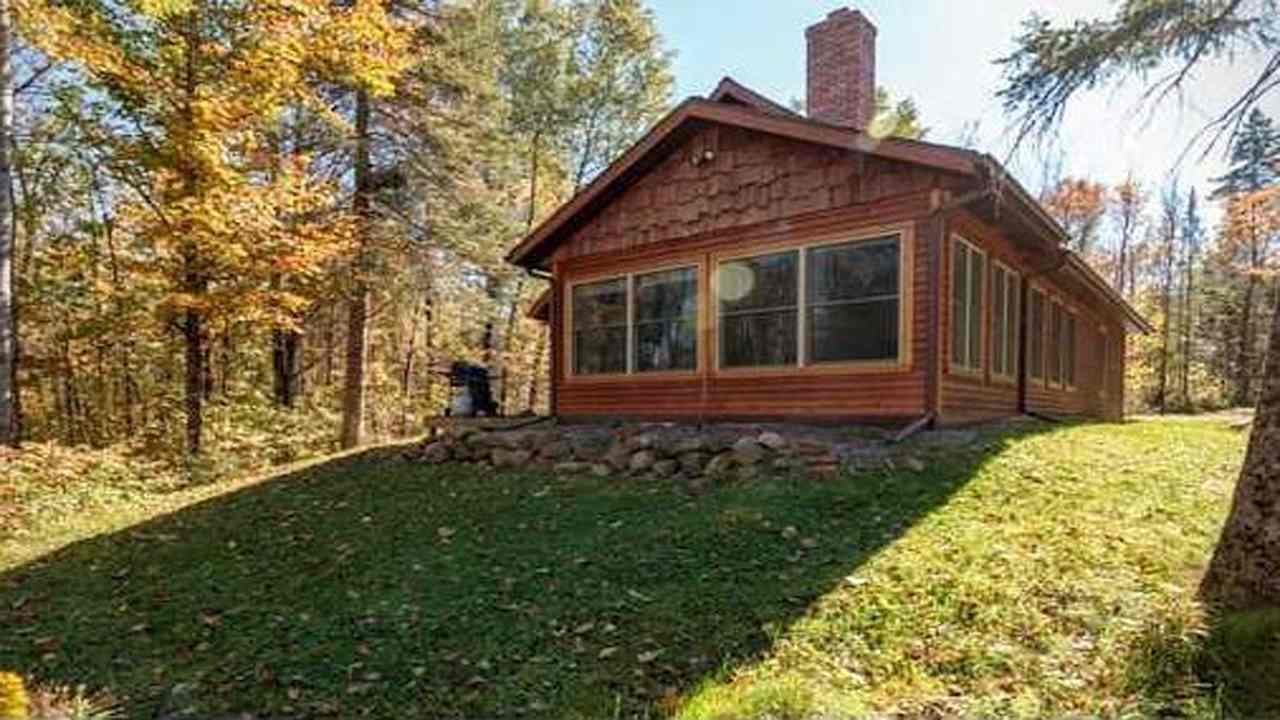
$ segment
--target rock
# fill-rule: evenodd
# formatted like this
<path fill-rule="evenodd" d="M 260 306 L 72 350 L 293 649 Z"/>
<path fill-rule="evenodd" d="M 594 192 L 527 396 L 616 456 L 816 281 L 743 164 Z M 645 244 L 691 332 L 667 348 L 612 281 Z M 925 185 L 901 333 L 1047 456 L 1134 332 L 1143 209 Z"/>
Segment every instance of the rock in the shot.
<path fill-rule="evenodd" d="M 515 469 L 522 468 L 528 464 L 532 458 L 532 453 L 527 450 L 506 450 L 499 448 L 493 450 L 490 456 L 491 461 L 496 468 L 508 468 Z"/>
<path fill-rule="evenodd" d="M 676 460 L 667 459 L 658 461 L 653 464 L 652 471 L 654 475 L 660 478 L 668 478 L 674 476 L 680 469 L 680 463 Z"/>
<path fill-rule="evenodd" d="M 903 465 L 903 466 L 912 471 L 918 473 L 924 472 L 927 468 L 926 463 L 917 457 L 913 456 L 909 456 L 901 460 Z"/>
<path fill-rule="evenodd" d="M 814 456 L 825 455 L 831 452 L 832 448 L 829 443 L 809 438 L 800 438 L 791 444 L 793 450 L 798 454 L 804 456 Z"/>
<path fill-rule="evenodd" d="M 452 453 L 448 444 L 442 441 L 437 441 L 429 444 L 424 447 L 420 457 L 423 462 L 431 464 L 437 464 L 446 462 L 451 459 Z"/>
<path fill-rule="evenodd" d="M 595 463 L 590 465 L 591 474 L 597 477 L 610 477 L 613 473 L 613 469 L 608 465 L 601 463 Z"/>
<path fill-rule="evenodd" d="M 680 472 L 687 477 L 694 477 L 702 475 L 708 463 L 710 456 L 704 452 L 692 451 L 681 454 L 678 459 Z"/>
<path fill-rule="evenodd" d="M 747 437 L 743 437 L 734 443 L 732 451 L 734 460 L 738 465 L 753 465 L 763 460 L 767 453 L 766 448 L 754 439 Z"/>
<path fill-rule="evenodd" d="M 716 456 L 710 460 L 705 469 L 705 474 L 712 477 L 725 477 L 731 473 L 736 463 L 735 456 L 737 452 L 728 452 Z"/>
<path fill-rule="evenodd" d="M 613 469 L 619 471 L 628 469 L 630 465 L 631 453 L 625 442 L 617 442 L 609 448 L 608 452 L 603 456 L 603 462 L 608 465 Z"/>
<path fill-rule="evenodd" d="M 631 471 L 638 473 L 647 470 L 653 466 L 657 460 L 655 453 L 650 450 L 641 450 L 631 455 L 628 466 Z"/>
<path fill-rule="evenodd" d="M 552 469 L 559 474 L 584 474 L 592 469 L 592 465 L 588 463 L 568 461 L 555 464 Z"/>
<path fill-rule="evenodd" d="M 493 440 L 489 432 L 476 431 L 467 435 L 465 438 L 466 445 L 472 448 L 487 448 L 493 446 Z"/>
<path fill-rule="evenodd" d="M 978 432 L 970 430 L 934 430 L 918 434 L 914 439 L 916 443 L 928 446 L 945 447 L 957 447 L 972 444 L 978 439 Z"/>
<path fill-rule="evenodd" d="M 528 441 L 529 437 L 527 433 L 516 431 L 493 432 L 491 446 L 515 450 L 523 449 L 529 446 Z"/>
<path fill-rule="evenodd" d="M 561 440 L 553 440 L 540 445 L 536 447 L 539 457 L 553 461 L 558 461 L 570 457 L 573 453 L 573 448 L 568 442 Z"/>
<path fill-rule="evenodd" d="M 791 459 L 785 458 L 776 458 L 771 465 L 774 470 L 781 472 L 787 472 L 794 469 L 794 463 Z"/>
<path fill-rule="evenodd" d="M 594 462 L 600 460 L 609 449 L 612 441 L 607 435 L 600 435 L 576 435 L 569 441 L 572 446 L 572 455 L 575 460 L 586 462 Z"/>
<path fill-rule="evenodd" d="M 675 442 L 671 447 L 671 452 L 673 455 L 680 456 L 690 453 L 698 453 L 705 452 L 707 448 L 707 443 L 705 438 L 696 435 L 683 438 Z"/>
<path fill-rule="evenodd" d="M 471 447 L 463 443 L 454 443 L 450 449 L 452 459 L 456 462 L 466 462 L 474 460 L 476 456 Z"/>
<path fill-rule="evenodd" d="M 650 449 L 654 447 L 658 442 L 656 434 L 651 432 L 645 432 L 633 436 L 626 440 L 625 444 L 628 449 L 633 451 Z"/>
<path fill-rule="evenodd" d="M 777 432 L 767 431 L 762 433 L 755 439 L 759 444 L 774 451 L 782 451 L 788 448 L 789 442 Z"/>

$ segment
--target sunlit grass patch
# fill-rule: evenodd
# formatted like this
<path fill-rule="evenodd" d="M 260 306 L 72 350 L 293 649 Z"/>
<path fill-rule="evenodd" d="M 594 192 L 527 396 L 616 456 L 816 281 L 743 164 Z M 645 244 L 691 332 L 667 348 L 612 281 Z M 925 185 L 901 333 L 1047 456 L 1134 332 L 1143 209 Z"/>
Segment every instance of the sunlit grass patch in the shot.
<path fill-rule="evenodd" d="M 284 477 L 212 485 L 106 509 L 76 525 L 58 512 L 49 537 L 0 543 L 0 663 L 49 684 L 109 692 L 132 717 L 189 707 L 204 716 L 238 710 L 285 717 L 546 717 L 808 718 L 898 713 L 914 716 L 1212 716 L 1242 679 L 1213 649 L 1253 647 L 1210 631 L 1194 589 L 1217 532 L 1243 448 L 1243 436 L 1213 423 L 1143 422 L 1120 425 L 1024 426 L 986 431 L 969 446 L 910 450 L 929 460 L 927 470 L 808 480 L 778 477 L 691 493 L 680 483 L 554 476 L 415 465 L 391 456 L 354 458 L 307 467 Z"/>

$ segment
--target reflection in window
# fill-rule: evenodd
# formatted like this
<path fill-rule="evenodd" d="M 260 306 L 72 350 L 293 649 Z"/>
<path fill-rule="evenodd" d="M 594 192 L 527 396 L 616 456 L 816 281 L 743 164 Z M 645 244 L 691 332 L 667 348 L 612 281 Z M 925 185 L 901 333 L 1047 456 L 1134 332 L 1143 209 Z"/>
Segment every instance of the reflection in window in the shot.
<path fill-rule="evenodd" d="M 752 367 L 793 365 L 797 363 L 798 337 L 798 250 L 726 262 L 720 267 L 718 286 L 721 367 Z"/>
<path fill-rule="evenodd" d="M 967 242 L 957 239 L 953 243 L 951 280 L 952 296 L 951 360 L 955 366 L 972 370 L 982 369 L 981 341 L 982 333 L 982 298 L 985 267 L 985 256 Z"/>
<path fill-rule="evenodd" d="M 697 368 L 697 273 L 695 268 L 680 269 L 634 276 L 635 307 L 634 316 L 635 371 L 690 370 Z"/>
<path fill-rule="evenodd" d="M 578 285 L 573 288 L 572 305 L 574 373 L 582 375 L 616 373 L 625 373 L 627 369 L 627 278 Z"/>
<path fill-rule="evenodd" d="M 806 258 L 807 361 L 816 363 L 847 361 L 897 359 L 899 347 L 899 244 L 895 237 L 812 249 Z"/>

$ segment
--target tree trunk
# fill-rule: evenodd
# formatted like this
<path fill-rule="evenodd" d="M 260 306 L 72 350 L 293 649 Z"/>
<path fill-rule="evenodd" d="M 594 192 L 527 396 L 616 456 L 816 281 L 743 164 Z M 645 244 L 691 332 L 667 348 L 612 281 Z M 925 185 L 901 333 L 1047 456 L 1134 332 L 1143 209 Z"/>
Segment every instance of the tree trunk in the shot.
<path fill-rule="evenodd" d="M 289 330 L 273 330 L 272 335 L 272 358 L 274 382 L 274 395 L 276 404 L 280 407 L 291 409 L 295 407 L 299 391 L 301 372 L 300 334 Z"/>
<path fill-rule="evenodd" d="M 542 330 L 536 347 L 528 393 L 527 408 L 530 413 L 535 413 L 538 399 L 539 382 L 542 371 L 542 362 L 547 350 L 550 323 Z"/>
<path fill-rule="evenodd" d="M 1252 393 L 1252 355 L 1254 341 L 1253 332 L 1253 307 L 1257 278 L 1251 273 L 1247 279 L 1240 320 L 1240 331 L 1237 361 L 1237 380 L 1235 405 L 1242 406 L 1249 404 Z"/>
<path fill-rule="evenodd" d="M 1181 388 L 1183 411 L 1189 411 L 1192 407 L 1189 378 L 1192 361 L 1192 340 L 1194 317 L 1193 293 L 1194 289 L 1194 271 L 1195 253 L 1192 249 L 1188 251 L 1183 300 L 1182 339 L 1182 348 L 1183 362 L 1181 370 Z"/>
<path fill-rule="evenodd" d="M 202 440 L 202 411 L 206 388 L 205 365 L 205 354 L 202 341 L 202 324 L 200 316 L 194 311 L 186 311 L 183 324 L 183 334 L 185 349 L 185 379 L 184 386 L 186 419 L 185 430 L 186 448 L 189 455 L 197 455 L 201 452 Z"/>
<path fill-rule="evenodd" d="M 359 225 L 359 246 L 354 267 L 354 281 L 349 301 L 345 374 L 344 381 L 341 447 L 347 449 L 359 446 L 363 442 L 366 390 L 365 384 L 368 332 L 367 326 L 370 301 L 370 291 L 367 280 L 371 214 L 370 182 L 371 178 L 369 136 L 370 102 L 367 90 L 357 90 L 355 118 L 355 191 L 353 206 Z"/>
<path fill-rule="evenodd" d="M 1235 492 L 1230 513 L 1201 588 L 1202 597 L 1225 610 L 1240 610 L 1264 607 L 1280 607 L 1280 312 L 1273 317 L 1267 357 L 1267 369 L 1246 457 Z"/>
<path fill-rule="evenodd" d="M 11 23 L 9 0 L 0 0 L 0 443 L 17 446 L 19 440 L 18 423 L 18 392 L 17 379 L 18 347 L 13 282 L 14 226 L 13 222 L 11 148 L 13 116 L 13 87 L 10 57 Z"/>

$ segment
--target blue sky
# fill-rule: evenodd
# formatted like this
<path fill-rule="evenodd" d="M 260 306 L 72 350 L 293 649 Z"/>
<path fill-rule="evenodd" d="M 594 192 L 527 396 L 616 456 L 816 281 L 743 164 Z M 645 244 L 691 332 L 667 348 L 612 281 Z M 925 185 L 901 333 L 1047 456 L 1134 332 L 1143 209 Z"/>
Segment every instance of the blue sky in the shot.
<path fill-rule="evenodd" d="M 805 95 L 805 28 L 845 5 L 863 11 L 878 26 L 877 79 L 895 95 L 915 98 L 932 141 L 955 142 L 968 123 L 978 122 L 979 147 L 1004 159 L 1008 146 L 1006 122 L 994 93 L 1000 85 L 1000 69 L 991 61 L 1010 52 L 1022 21 L 1034 11 L 1057 21 L 1108 15 L 1114 5 L 1108 0 L 1064 0 L 1057 2 L 1032 2 L 1028 0 L 843 0 L 649 0 L 669 49 L 675 51 L 676 98 L 705 94 L 726 74 L 782 103 Z M 1167 102 L 1153 114 L 1139 105 L 1140 84 L 1089 93 L 1071 104 L 1060 135 L 1064 172 L 1112 183 L 1131 171 L 1148 182 L 1161 182 L 1175 166 L 1185 185 L 1194 184 L 1205 192 L 1209 179 L 1222 173 L 1225 163 L 1220 149 L 1201 162 L 1198 149 L 1177 163 L 1188 142 L 1215 110 L 1224 107 L 1247 82 L 1249 66 L 1257 59 L 1243 59 L 1234 67 L 1222 62 L 1205 66 L 1181 98 Z M 1013 160 L 1010 167 L 1034 192 L 1042 181 L 1041 165 L 1028 155 Z M 1263 108 L 1280 120 L 1280 97 L 1273 96 Z"/>

